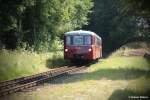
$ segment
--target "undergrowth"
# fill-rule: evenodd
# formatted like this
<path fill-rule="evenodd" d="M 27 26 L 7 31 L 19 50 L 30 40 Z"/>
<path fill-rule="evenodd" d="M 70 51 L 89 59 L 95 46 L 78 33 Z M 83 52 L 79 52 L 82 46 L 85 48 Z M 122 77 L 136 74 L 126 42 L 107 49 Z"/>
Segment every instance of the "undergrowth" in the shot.
<path fill-rule="evenodd" d="M 31 52 L 24 50 L 23 51 L 19 50 L 12 51 L 8 50 L 0 50 L 0 81 L 4 80 L 11 79 L 19 77 L 33 74 L 44 71 L 48 70 L 50 68 L 58 67 L 63 66 L 69 62 L 65 62 L 63 58 L 63 52 L 61 51 L 55 51 L 47 53 L 41 53 Z"/>

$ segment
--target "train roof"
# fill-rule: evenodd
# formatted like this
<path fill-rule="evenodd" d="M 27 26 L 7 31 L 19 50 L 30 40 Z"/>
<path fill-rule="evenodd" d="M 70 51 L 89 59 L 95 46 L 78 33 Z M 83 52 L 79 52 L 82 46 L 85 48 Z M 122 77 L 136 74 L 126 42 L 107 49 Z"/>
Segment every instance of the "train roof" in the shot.
<path fill-rule="evenodd" d="M 91 31 L 79 30 L 75 30 L 77 31 L 70 31 L 65 33 L 65 35 L 77 35 L 75 34 L 84 35 L 93 35 L 100 39 L 101 41 L 101 37 L 99 36 L 95 33 Z"/>

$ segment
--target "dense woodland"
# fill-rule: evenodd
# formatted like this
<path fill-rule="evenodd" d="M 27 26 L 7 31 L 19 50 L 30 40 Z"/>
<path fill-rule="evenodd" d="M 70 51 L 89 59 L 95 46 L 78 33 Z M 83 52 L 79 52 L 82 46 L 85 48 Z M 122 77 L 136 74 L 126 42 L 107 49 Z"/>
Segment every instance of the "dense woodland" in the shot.
<path fill-rule="evenodd" d="M 117 48 L 126 43 L 134 41 L 150 41 L 150 4 L 148 0 L 89 0 L 0 0 L 0 49 L 9 49 L 13 50 L 19 48 L 25 48 L 26 50 L 41 51 L 49 51 L 53 49 L 54 45 L 53 45 L 55 41 L 62 41 L 64 33 L 71 30 L 75 30 L 79 29 L 90 30 L 95 32 L 103 38 L 103 43 L 104 51 L 109 52 Z"/>

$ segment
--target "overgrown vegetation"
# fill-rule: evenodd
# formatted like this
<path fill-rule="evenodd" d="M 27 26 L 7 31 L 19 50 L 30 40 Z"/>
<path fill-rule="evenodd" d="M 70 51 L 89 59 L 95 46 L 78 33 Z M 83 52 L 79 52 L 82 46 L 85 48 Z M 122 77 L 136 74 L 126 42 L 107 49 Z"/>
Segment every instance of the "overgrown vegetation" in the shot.
<path fill-rule="evenodd" d="M 10 1 L 0 0 L 0 28 L 0 47 L 8 49 L 15 49 L 19 46 L 20 47 L 24 44 L 28 45 L 27 46 L 26 50 L 27 49 L 33 48 L 34 51 L 41 51 L 41 48 L 45 48 L 44 50 L 48 51 L 52 48 L 51 45 L 53 45 L 55 39 L 58 37 L 60 38 L 63 34 L 64 32 L 75 29 L 80 28 L 88 23 L 87 20 L 88 20 L 87 16 L 90 12 L 90 10 L 93 4 L 91 0 L 43 0 L 45 1 L 39 0 L 30 0 Z"/>
<path fill-rule="evenodd" d="M 145 53 L 149 53 L 150 49 L 150 43 L 144 42 L 140 41 L 142 42 L 134 42 L 126 44 L 122 46 L 110 55 L 110 57 L 114 57 L 118 56 L 116 57 L 121 56 L 125 56 L 126 54 L 126 56 L 133 52 L 136 52 L 134 53 L 138 55 L 138 53 L 144 54 L 142 55 L 143 57 Z"/>
<path fill-rule="evenodd" d="M 8 50 L 4 49 L 0 50 L 0 81 L 6 80 L 29 75 L 41 72 L 46 71 L 50 68 L 60 67 L 69 64 L 69 62 L 65 61 L 63 58 L 63 45 L 62 41 L 59 40 L 61 39 L 56 38 L 51 45 L 50 47 L 49 44 L 50 43 L 44 43 L 39 47 L 38 51 L 34 51 L 34 48 L 29 46 L 28 44 L 24 43 L 20 44 L 20 46 L 17 46 L 16 50 Z M 47 52 L 48 51 L 50 52 Z"/>
<path fill-rule="evenodd" d="M 59 86 L 53 87 L 57 84 L 42 88 L 37 91 L 26 93 L 17 93 L 4 98 L 8 100 L 39 100 L 43 99 L 62 100 L 79 100 L 83 99 L 88 100 L 125 100 L 129 99 L 129 96 L 138 96 L 143 95 L 147 96 L 150 90 L 150 62 L 146 58 L 137 56 L 135 57 L 125 57 L 121 54 L 127 54 L 133 50 L 138 49 L 145 52 L 150 50 L 149 46 L 150 38 L 150 5 L 148 0 L 0 0 L 0 81 L 19 77 L 29 75 L 48 70 L 50 68 L 58 67 L 68 64 L 63 58 L 63 54 L 62 50 L 63 46 L 63 33 L 71 30 L 82 29 L 90 30 L 95 32 L 102 37 L 103 43 L 103 51 L 107 53 L 117 49 L 118 50 L 114 52 L 106 59 L 102 59 L 97 63 L 90 66 L 87 73 L 83 74 L 78 73 L 74 76 L 66 80 L 58 81 Z M 142 43 L 139 42 L 122 46 L 122 45 L 134 41 L 145 41 Z"/>
<path fill-rule="evenodd" d="M 112 56 L 107 59 L 100 60 L 97 64 L 92 64 L 88 70 L 84 73 L 77 73 L 68 77 L 56 80 L 54 82 L 46 83 L 48 84 L 41 88 L 36 89 L 38 90 L 36 91 L 29 92 L 23 93 L 18 93 L 5 97 L 9 100 L 13 99 L 14 100 L 20 100 L 20 99 L 24 100 L 28 99 L 33 100 L 49 99 L 62 100 L 81 100 L 79 99 L 88 100 L 97 100 L 101 99 L 102 100 L 130 100 L 129 96 L 148 96 L 148 95 L 150 88 L 150 64 L 148 60 L 142 57 L 114 57 Z"/>
<path fill-rule="evenodd" d="M 42 51 L 49 51 L 53 49 L 53 43 L 56 38 L 62 40 L 63 38 L 63 33 L 71 30 L 82 29 L 91 30 L 95 32 L 102 37 L 103 41 L 103 50 L 106 52 L 110 52 L 128 42 L 139 41 L 139 40 L 148 41 L 150 40 L 150 25 L 149 16 L 150 14 L 149 9 L 150 9 L 148 0 L 140 0 L 142 1 L 130 0 L 83 0 L 43 0 L 45 1 L 37 0 L 28 0 L 12 1 L 0 0 L 0 30 L 0 48 L 11 49 L 21 48 L 25 46 L 25 50 L 32 50 L 41 52 Z"/>
<path fill-rule="evenodd" d="M 95 32 L 100 36 L 102 37 L 103 41 L 103 50 L 106 52 L 111 52 L 116 49 L 125 44 L 129 42 L 140 41 L 148 41 L 150 40 L 149 21 L 149 14 L 150 14 L 148 10 L 150 7 L 145 5 L 147 5 L 150 3 L 146 0 L 137 1 L 135 0 L 93 0 L 94 2 L 93 13 L 91 13 L 90 18 L 89 25 L 85 26 L 84 28 L 88 30 L 91 30 Z M 145 17 L 141 15 L 144 13 L 146 13 Z M 134 13 L 138 11 L 138 15 Z M 142 8 L 139 7 L 138 6 L 144 7 Z M 136 9 L 137 7 L 139 8 L 140 9 Z M 127 6 L 131 5 L 130 6 L 130 7 Z M 143 10 L 138 10 L 141 9 Z"/>
<path fill-rule="evenodd" d="M 47 53 L 40 53 L 25 51 L 18 50 L 14 51 L 4 50 L 0 50 L 0 81 L 4 80 L 13 79 L 15 78 L 29 75 L 41 72 L 46 71 L 50 68 L 60 67 L 70 63 L 64 61 L 63 56 L 63 52 L 61 51 L 55 51 Z"/>

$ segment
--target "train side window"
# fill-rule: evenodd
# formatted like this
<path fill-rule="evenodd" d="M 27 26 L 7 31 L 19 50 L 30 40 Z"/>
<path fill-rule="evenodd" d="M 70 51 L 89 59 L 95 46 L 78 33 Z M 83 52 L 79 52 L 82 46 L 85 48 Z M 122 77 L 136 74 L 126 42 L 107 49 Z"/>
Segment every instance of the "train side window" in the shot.
<path fill-rule="evenodd" d="M 97 38 L 96 39 L 96 43 L 97 45 L 101 45 L 101 40 Z"/>
<path fill-rule="evenodd" d="M 84 40 L 85 38 L 85 45 L 90 45 L 91 43 L 91 36 L 85 36 Z"/>
<path fill-rule="evenodd" d="M 71 36 L 67 36 L 66 39 L 66 43 L 67 45 L 71 45 L 72 44 L 71 41 Z"/>

